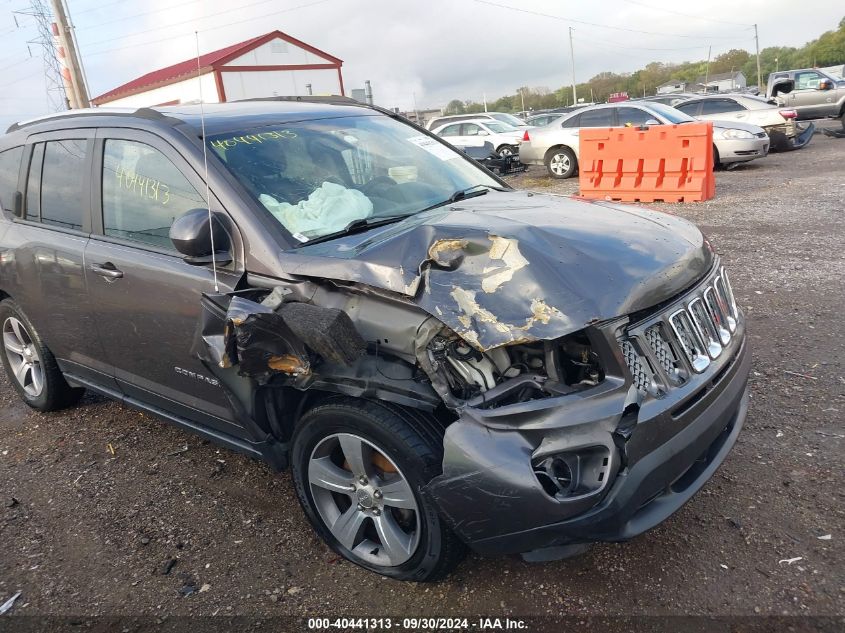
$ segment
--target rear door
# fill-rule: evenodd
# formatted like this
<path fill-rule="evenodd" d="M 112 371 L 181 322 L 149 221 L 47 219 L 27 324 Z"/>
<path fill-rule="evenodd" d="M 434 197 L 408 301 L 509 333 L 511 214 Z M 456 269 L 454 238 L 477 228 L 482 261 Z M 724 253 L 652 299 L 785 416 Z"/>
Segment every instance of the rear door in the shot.
<path fill-rule="evenodd" d="M 92 149 L 94 134 L 92 130 L 69 130 L 29 136 L 24 152 L 24 174 L 22 178 L 23 208 L 3 240 L 13 248 L 13 257 L 3 257 L 3 276 L 7 290 L 24 311 L 56 358 L 64 372 L 114 391 L 116 387 L 99 341 L 84 272 L 84 252 L 91 228 L 90 195 Z"/>
<path fill-rule="evenodd" d="M 86 274 L 92 302 L 98 307 L 97 328 L 114 375 L 123 392 L 131 398 L 237 436 L 241 434 L 222 388 L 190 350 L 200 315 L 202 293 L 214 293 L 213 272 L 210 265 L 188 265 L 174 248 L 169 238 L 169 227 L 177 217 L 194 208 L 207 208 L 204 181 L 171 145 L 153 134 L 133 130 L 105 129 L 98 131 L 94 162 L 95 178 L 93 230 L 86 252 Z M 239 261 L 218 269 L 220 292 L 233 291 L 243 266 Z M 222 206 L 212 197 L 212 208 L 219 212 Z"/>

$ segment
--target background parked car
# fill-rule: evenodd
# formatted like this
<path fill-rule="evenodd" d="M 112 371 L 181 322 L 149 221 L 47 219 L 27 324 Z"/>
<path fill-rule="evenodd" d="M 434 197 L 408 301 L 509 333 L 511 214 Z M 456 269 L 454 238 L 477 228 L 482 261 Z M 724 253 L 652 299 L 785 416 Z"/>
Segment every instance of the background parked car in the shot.
<path fill-rule="evenodd" d="M 767 97 L 776 98 L 779 103 L 796 111 L 799 119 L 809 119 L 829 117 L 841 119 L 845 128 L 845 80 L 818 69 L 802 69 L 776 72 L 769 75 L 767 87 Z M 792 82 L 792 90 L 785 93 L 782 89 L 776 96 L 775 89 L 787 82 Z"/>
<path fill-rule="evenodd" d="M 437 128 L 448 123 L 452 123 L 461 121 L 482 120 L 488 120 L 499 121 L 519 129 L 525 129 L 529 127 L 524 120 L 507 113 L 495 112 L 488 112 L 484 113 L 480 113 L 460 115 L 452 115 L 433 118 L 427 125 L 426 129 L 433 131 Z"/>
<path fill-rule="evenodd" d="M 695 118 L 707 120 L 740 121 L 760 126 L 768 133 L 771 140 L 771 149 L 797 149 L 807 144 L 812 137 L 814 130 L 813 124 L 797 126 L 795 122 L 796 116 L 795 110 L 777 106 L 762 98 L 750 95 L 726 94 L 724 95 L 701 96 L 678 103 L 675 108 Z"/>
<path fill-rule="evenodd" d="M 690 99 L 700 96 L 692 93 L 672 93 L 674 94 L 658 95 L 640 98 L 635 100 L 638 101 L 655 102 L 674 107 L 678 104 Z"/>
<path fill-rule="evenodd" d="M 441 126 L 433 130 L 435 134 L 443 138 L 453 145 L 460 147 L 478 146 L 488 142 L 493 146 L 495 153 L 501 157 L 519 154 L 519 146 L 525 132 L 514 127 L 496 120 L 489 120 L 476 119 L 471 121 L 456 122 Z"/>
<path fill-rule="evenodd" d="M 598 105 L 579 110 L 544 128 L 535 128 L 527 132 L 520 147 L 520 161 L 526 164 L 545 165 L 550 176 L 561 179 L 571 177 L 577 172 L 579 149 L 579 129 L 585 127 L 645 126 L 667 124 L 686 124 L 696 120 L 674 108 L 657 103 L 629 102 Z M 714 144 L 714 161 L 716 165 L 726 165 L 753 160 L 765 156 L 769 148 L 769 140 L 765 131 L 757 126 L 740 122 L 714 122 L 713 138 Z"/>
<path fill-rule="evenodd" d="M 531 116 L 526 119 L 526 123 L 531 126 L 540 127 L 547 125 L 563 117 L 566 113 L 554 113 L 550 112 L 548 113 L 539 114 Z"/>

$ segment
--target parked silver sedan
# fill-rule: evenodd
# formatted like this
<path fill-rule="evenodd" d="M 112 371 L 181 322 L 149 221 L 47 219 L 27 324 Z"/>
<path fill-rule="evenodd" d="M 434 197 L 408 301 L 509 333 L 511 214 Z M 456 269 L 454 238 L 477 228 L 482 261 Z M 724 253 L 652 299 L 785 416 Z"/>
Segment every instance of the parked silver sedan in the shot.
<path fill-rule="evenodd" d="M 520 161 L 525 164 L 545 165 L 551 177 L 560 179 L 569 178 L 577 172 L 579 152 L 579 129 L 585 127 L 612 127 L 631 126 L 635 127 L 668 124 L 683 124 L 695 122 L 693 118 L 671 107 L 657 103 L 634 102 L 590 106 L 572 113 L 546 126 L 528 130 L 520 146 Z M 765 131 L 756 125 L 740 122 L 713 121 L 714 166 L 728 166 L 766 156 L 769 149 L 770 140 Z"/>

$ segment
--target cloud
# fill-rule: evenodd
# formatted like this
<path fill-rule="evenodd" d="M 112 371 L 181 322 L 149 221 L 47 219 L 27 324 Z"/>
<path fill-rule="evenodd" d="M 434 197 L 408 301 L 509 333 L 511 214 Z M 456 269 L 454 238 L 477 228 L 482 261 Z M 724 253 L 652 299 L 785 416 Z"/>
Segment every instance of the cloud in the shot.
<path fill-rule="evenodd" d="M 514 93 L 519 86 L 546 86 L 553 89 L 571 83 L 568 27 L 573 25 L 577 80 L 585 81 L 600 71 L 631 72 L 651 61 L 680 61 L 706 58 L 708 45 L 713 47 L 713 56 L 732 48 L 754 49 L 752 28 L 683 16 L 679 12 L 740 24 L 760 23 L 761 45 L 800 45 L 837 25 L 842 13 L 826 0 L 806 0 L 799 9 L 789 0 L 751 0 L 741 3 L 725 0 L 712 0 L 705 9 L 668 0 L 607 0 L 601 3 L 562 3 L 550 0 L 494 0 L 490 2 L 571 19 L 663 34 L 636 33 L 568 22 L 498 7 L 476 0 L 429 0 L 425 3 L 396 0 L 322 0 L 247 0 L 235 6 L 232 0 L 150 0 L 144 3 L 107 3 L 98 8 L 97 0 L 81 0 L 70 5 L 92 93 L 99 94 L 149 71 L 189 58 L 195 54 L 194 30 L 199 30 L 202 52 L 220 48 L 278 28 L 342 59 L 346 88 L 363 87 L 364 80 L 371 79 L 376 102 L 389 108 L 438 107 L 453 98 L 482 100 Z M 41 114 L 47 110 L 43 74 L 38 59 L 27 61 L 26 40 L 36 36 L 31 26 L 0 39 L 0 65 L 18 58 L 23 63 L 6 74 L 15 83 L 4 88 L 5 77 L 0 80 L 0 122 Z"/>

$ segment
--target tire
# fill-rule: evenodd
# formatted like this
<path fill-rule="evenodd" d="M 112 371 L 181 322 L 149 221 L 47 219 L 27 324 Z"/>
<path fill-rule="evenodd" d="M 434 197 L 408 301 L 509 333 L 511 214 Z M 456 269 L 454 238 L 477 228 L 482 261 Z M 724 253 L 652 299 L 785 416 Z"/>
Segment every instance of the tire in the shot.
<path fill-rule="evenodd" d="M 719 169 L 722 166 L 720 161 L 720 157 L 717 146 L 714 143 L 713 148 L 713 161 L 714 159 L 713 167 L 714 171 Z"/>
<path fill-rule="evenodd" d="M 546 154 L 544 162 L 550 177 L 557 179 L 566 179 L 572 177 L 575 173 L 577 169 L 577 159 L 574 153 L 570 148 L 564 147 L 557 147 L 549 150 Z"/>
<path fill-rule="evenodd" d="M 496 151 L 497 155 L 501 158 L 508 156 L 518 156 L 518 147 L 511 145 L 501 145 Z"/>
<path fill-rule="evenodd" d="M 465 547 L 443 523 L 434 504 L 420 493 L 420 489 L 442 471 L 442 429 L 434 419 L 424 414 L 381 403 L 349 398 L 336 398 L 313 408 L 302 417 L 292 437 L 291 466 L 296 493 L 308 519 L 322 539 L 336 552 L 351 562 L 375 572 L 395 579 L 421 582 L 438 580 L 446 576 L 463 558 Z"/>
<path fill-rule="evenodd" d="M 84 389 L 73 388 L 68 385 L 59 369 L 54 356 L 44 344 L 30 321 L 13 300 L 5 298 L 0 304 L 0 331 L 2 335 L 2 362 L 8 378 L 26 404 L 40 411 L 53 411 L 74 405 L 84 393 Z"/>

